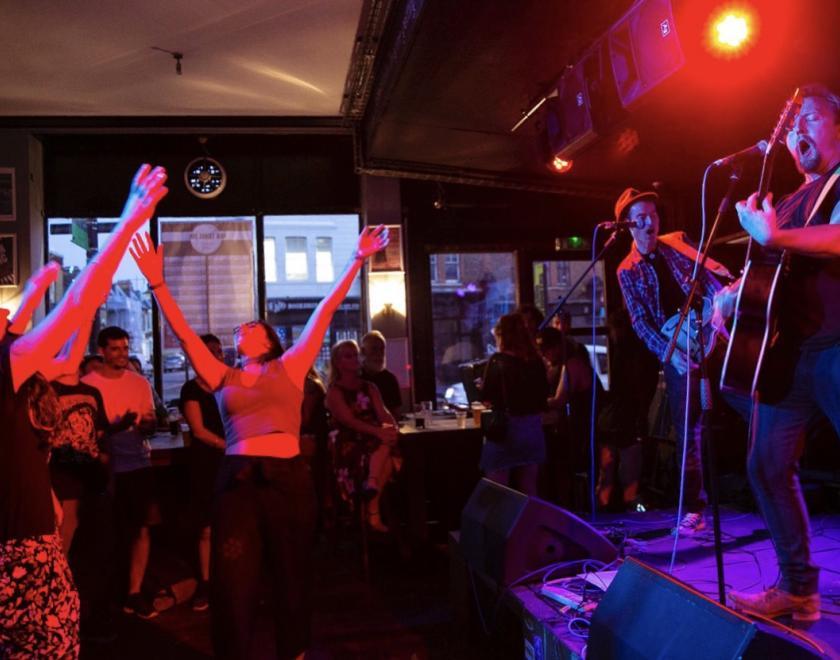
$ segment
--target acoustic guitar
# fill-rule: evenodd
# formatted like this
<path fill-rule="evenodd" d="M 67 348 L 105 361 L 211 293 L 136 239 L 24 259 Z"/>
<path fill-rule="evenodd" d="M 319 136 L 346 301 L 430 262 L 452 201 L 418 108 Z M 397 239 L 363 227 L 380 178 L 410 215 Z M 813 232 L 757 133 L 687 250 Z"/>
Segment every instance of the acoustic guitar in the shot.
<path fill-rule="evenodd" d="M 787 260 L 784 251 L 767 250 L 750 239 L 748 245 L 745 264 L 738 293 L 732 329 L 723 364 L 720 385 L 721 392 L 728 392 L 752 397 L 757 389 L 762 366 L 767 352 L 776 342 L 778 335 L 775 313 L 775 299 Z M 759 207 L 767 194 L 778 145 L 783 142 L 792 120 L 801 105 L 801 96 L 798 88 L 784 108 L 769 140 L 762 167 L 757 196 Z"/>

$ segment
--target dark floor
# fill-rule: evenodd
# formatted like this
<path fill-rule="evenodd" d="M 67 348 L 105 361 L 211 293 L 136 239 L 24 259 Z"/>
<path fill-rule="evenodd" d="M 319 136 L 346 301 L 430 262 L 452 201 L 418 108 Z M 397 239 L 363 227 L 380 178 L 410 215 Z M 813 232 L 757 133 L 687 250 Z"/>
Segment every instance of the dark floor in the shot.
<path fill-rule="evenodd" d="M 510 657 L 517 643 L 502 650 L 497 640 L 484 636 L 475 618 L 470 624 L 456 623 L 449 597 L 450 582 L 448 550 L 436 545 L 410 554 L 392 538 L 373 539 L 370 552 L 370 580 L 364 580 L 356 533 L 350 530 L 336 538 L 322 539 L 316 550 L 315 614 L 313 622 L 314 644 L 307 657 L 316 660 L 341 659 L 454 659 Z M 212 657 L 209 639 L 209 613 L 193 613 L 186 604 L 178 604 L 148 623 L 119 614 L 117 620 L 118 639 L 108 644 L 83 643 L 82 659 L 178 658 L 186 660 Z M 777 574 L 773 547 L 758 516 L 725 508 L 722 518 L 726 589 L 757 590 L 772 585 Z M 813 553 L 821 569 L 822 620 L 797 630 L 824 650 L 826 657 L 840 657 L 840 514 L 818 514 L 813 517 Z M 674 542 L 668 531 L 673 524 L 673 512 L 654 512 L 601 516 L 595 526 L 613 539 L 624 539 L 624 552 L 668 573 Z M 691 539 L 680 539 L 672 575 L 716 600 L 717 586 L 711 528 Z M 252 658 L 273 658 L 273 646 L 268 621 L 258 621 L 258 641 Z M 579 653 L 586 639 L 567 640 L 570 650 Z"/>

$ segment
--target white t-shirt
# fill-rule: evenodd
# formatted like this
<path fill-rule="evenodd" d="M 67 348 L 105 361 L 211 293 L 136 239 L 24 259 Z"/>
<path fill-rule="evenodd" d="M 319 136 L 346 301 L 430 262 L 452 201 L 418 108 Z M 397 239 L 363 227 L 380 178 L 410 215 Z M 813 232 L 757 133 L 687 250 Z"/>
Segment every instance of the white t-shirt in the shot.
<path fill-rule="evenodd" d="M 108 421 L 112 424 L 117 422 L 128 412 L 136 412 L 138 422 L 144 417 L 154 416 L 154 404 L 151 386 L 144 377 L 132 371 L 124 370 L 118 378 L 107 378 L 94 371 L 84 377 L 82 381 L 97 388 L 101 393 Z M 111 464 L 114 472 L 128 472 L 151 466 L 151 448 L 147 438 L 133 425 L 131 428 L 112 435 L 107 439 L 109 451 L 111 455 Z"/>

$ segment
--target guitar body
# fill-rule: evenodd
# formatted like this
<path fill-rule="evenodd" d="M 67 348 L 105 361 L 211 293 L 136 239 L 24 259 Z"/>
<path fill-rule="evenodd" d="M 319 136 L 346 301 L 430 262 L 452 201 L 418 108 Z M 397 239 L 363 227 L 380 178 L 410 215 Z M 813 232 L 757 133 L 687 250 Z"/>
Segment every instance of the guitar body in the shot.
<path fill-rule="evenodd" d="M 751 254 L 742 276 L 730 339 L 724 360 L 720 385 L 721 391 L 752 397 L 758 386 L 761 369 L 768 351 L 776 340 L 777 326 L 775 315 L 775 297 L 781 282 L 784 261 L 783 254 L 757 251 L 751 246 Z"/>
<path fill-rule="evenodd" d="M 753 397 L 757 390 L 761 368 L 769 350 L 777 339 L 776 324 L 774 316 L 774 302 L 786 260 L 783 252 L 764 250 L 750 239 L 734 315 L 734 322 L 721 374 L 720 389 L 724 392 Z M 801 96 L 798 88 L 785 106 L 768 142 L 757 193 L 759 207 L 767 194 L 776 152 L 791 119 L 801 105 Z"/>

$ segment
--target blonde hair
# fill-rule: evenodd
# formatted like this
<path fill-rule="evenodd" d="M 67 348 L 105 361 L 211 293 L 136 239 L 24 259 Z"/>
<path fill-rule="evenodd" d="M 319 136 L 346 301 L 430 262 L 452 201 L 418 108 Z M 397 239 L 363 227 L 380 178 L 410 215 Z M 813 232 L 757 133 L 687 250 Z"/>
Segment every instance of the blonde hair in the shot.
<path fill-rule="evenodd" d="M 347 347 L 351 347 L 355 350 L 357 354 L 360 354 L 360 349 L 358 344 L 355 340 L 349 339 L 337 342 L 332 348 L 330 354 L 330 362 L 329 377 L 328 381 L 329 385 L 335 384 L 339 377 L 339 370 L 337 365 L 338 353 L 343 349 Z"/>

